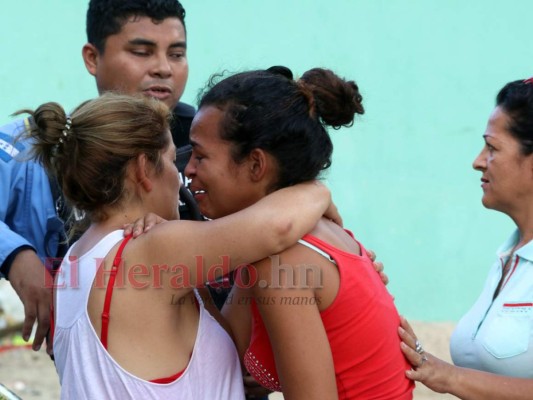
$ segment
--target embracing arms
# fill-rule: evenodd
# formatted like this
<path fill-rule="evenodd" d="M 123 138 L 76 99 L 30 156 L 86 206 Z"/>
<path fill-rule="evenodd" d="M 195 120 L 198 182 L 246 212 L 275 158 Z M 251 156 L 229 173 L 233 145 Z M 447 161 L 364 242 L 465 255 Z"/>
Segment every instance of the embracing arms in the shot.
<path fill-rule="evenodd" d="M 330 193 L 326 187 L 316 182 L 310 182 L 279 190 L 265 197 L 253 205 L 234 214 L 215 220 L 202 222 L 188 221 L 172 221 L 156 226 L 149 232 L 136 240 L 139 244 L 136 254 L 132 254 L 137 262 L 155 263 L 164 264 L 188 271 L 189 283 L 193 288 L 229 272 L 239 266 L 277 253 L 293 244 L 306 233 L 311 230 L 322 215 L 332 208 Z"/>

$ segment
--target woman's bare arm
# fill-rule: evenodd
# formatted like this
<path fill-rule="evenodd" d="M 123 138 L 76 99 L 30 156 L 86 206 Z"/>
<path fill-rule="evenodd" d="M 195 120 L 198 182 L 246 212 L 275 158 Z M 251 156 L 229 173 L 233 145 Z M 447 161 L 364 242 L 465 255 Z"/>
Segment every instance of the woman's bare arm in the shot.
<path fill-rule="evenodd" d="M 328 189 L 320 184 L 313 182 L 282 189 L 267 196 L 251 206 L 234 214 L 215 220 L 202 222 L 188 221 L 172 221 L 157 225 L 144 235 L 136 239 L 135 243 L 138 248 L 132 256 L 137 260 L 168 266 L 170 275 L 182 275 L 173 282 L 182 283 L 183 287 L 196 287 L 227 273 L 239 266 L 279 252 L 293 244 L 306 233 L 311 230 L 319 219 L 331 207 L 331 197 Z"/>

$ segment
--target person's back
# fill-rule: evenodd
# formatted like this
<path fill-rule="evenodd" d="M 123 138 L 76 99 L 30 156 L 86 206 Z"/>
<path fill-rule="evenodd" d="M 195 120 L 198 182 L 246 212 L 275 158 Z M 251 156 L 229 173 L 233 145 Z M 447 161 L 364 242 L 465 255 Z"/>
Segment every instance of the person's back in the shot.
<path fill-rule="evenodd" d="M 113 301 L 109 311 L 109 346 L 102 343 L 102 325 L 100 318 L 103 311 L 102 286 L 106 287 L 104 278 L 110 270 L 119 245 L 124 239 L 122 229 L 107 235 L 91 249 L 82 254 L 77 254 L 75 246 L 68 252 L 56 285 L 55 310 L 56 314 L 54 347 L 56 364 L 62 388 L 62 399 L 95 398 L 121 399 L 128 398 L 158 399 L 178 396 L 182 399 L 232 399 L 242 397 L 242 379 L 238 357 L 230 337 L 205 309 L 201 297 L 193 293 L 180 299 L 179 304 L 168 301 L 163 303 L 152 296 L 141 294 L 136 284 L 141 284 L 141 277 L 130 274 L 136 266 L 122 260 L 113 292 Z M 125 334 L 115 327 L 127 323 L 130 334 Z M 80 379 L 79 368 L 82 364 L 84 378 Z M 157 360 L 156 366 L 152 365 L 151 359 Z M 144 358 L 146 363 L 138 362 Z M 198 385 L 203 380 L 206 384 Z"/>
<path fill-rule="evenodd" d="M 400 340 L 396 330 L 401 322 L 393 299 L 373 267 L 372 262 L 363 246 L 349 234 L 336 225 L 329 221 L 322 220 L 309 235 L 304 236 L 303 240 L 316 247 L 300 249 L 302 259 L 320 266 L 324 292 L 327 286 L 339 287 L 330 305 L 324 304 L 321 308 L 321 316 L 331 349 L 334 362 L 339 398 L 351 399 L 373 398 L 412 399 L 413 384 L 404 376 L 409 364 L 398 350 Z M 334 262 L 330 262 L 321 254 L 317 254 L 317 248 L 333 258 Z"/>

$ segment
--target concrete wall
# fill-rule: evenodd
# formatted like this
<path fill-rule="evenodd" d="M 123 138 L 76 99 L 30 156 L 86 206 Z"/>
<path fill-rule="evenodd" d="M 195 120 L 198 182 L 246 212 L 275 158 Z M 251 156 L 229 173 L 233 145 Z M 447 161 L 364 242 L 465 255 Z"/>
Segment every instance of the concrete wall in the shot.
<path fill-rule="evenodd" d="M 367 112 L 352 128 L 331 132 L 335 145 L 334 162 L 327 179 L 347 225 L 367 247 L 377 252 L 391 279 L 389 289 L 394 294 L 401 313 L 413 319 L 432 321 L 447 320 L 456 321 L 476 298 L 498 246 L 512 231 L 513 226 L 509 218 L 481 207 L 480 174 L 471 169 L 471 163 L 482 145 L 482 135 L 497 92 L 506 82 L 533 75 L 532 15 L 533 3 L 527 0 L 295 0 L 182 0 L 186 9 L 191 75 L 183 100 L 194 102 L 198 91 L 213 72 L 242 70 L 284 64 L 300 74 L 315 66 L 324 66 L 358 82 L 362 91 Z M 4 2 L 0 16 L 0 47 L 3 56 L 0 65 L 0 120 L 8 121 L 10 113 L 22 107 L 35 107 L 44 101 L 55 100 L 71 108 L 86 98 L 97 96 L 93 79 L 84 69 L 80 50 L 84 43 L 86 0 L 20 0 Z"/>

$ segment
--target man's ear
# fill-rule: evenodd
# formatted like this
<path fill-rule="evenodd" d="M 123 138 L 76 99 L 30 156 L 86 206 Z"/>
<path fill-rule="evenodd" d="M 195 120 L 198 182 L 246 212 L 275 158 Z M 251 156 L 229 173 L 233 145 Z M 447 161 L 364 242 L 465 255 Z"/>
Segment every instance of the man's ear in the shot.
<path fill-rule="evenodd" d="M 147 192 L 151 192 L 153 188 L 153 183 L 149 176 L 149 170 L 151 166 L 145 154 L 141 154 L 136 158 L 135 169 L 135 174 L 136 180 L 143 188 Z"/>
<path fill-rule="evenodd" d="M 269 164 L 271 160 L 264 150 L 257 148 L 251 151 L 248 157 L 248 161 L 250 170 L 249 174 L 250 178 L 253 182 L 257 182 L 262 180 L 265 176 L 269 170 L 270 166 Z"/>
<path fill-rule="evenodd" d="M 87 70 L 91 75 L 96 76 L 97 67 L 100 55 L 98 50 L 92 43 L 88 43 L 83 46 L 82 51 L 82 56 Z"/>

